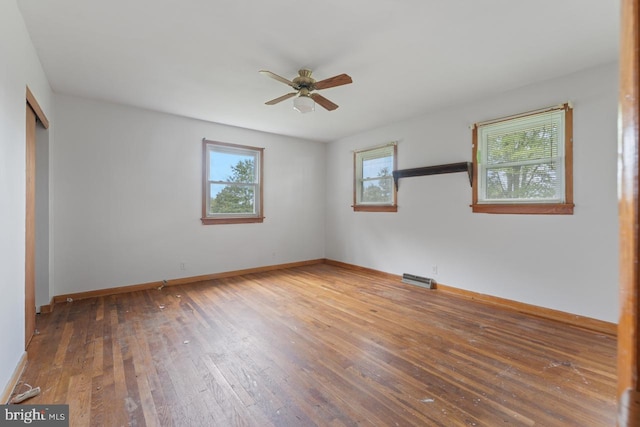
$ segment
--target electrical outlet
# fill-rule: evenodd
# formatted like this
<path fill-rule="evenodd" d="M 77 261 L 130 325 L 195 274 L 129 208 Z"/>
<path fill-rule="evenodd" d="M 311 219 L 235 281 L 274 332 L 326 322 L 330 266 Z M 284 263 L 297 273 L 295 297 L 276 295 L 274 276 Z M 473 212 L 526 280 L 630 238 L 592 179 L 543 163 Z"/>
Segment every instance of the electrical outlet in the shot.
<path fill-rule="evenodd" d="M 186 264 L 184 262 L 180 262 L 179 265 L 180 270 L 186 270 Z"/>
<path fill-rule="evenodd" d="M 438 266 L 436 265 L 432 265 L 432 273 L 433 275 L 437 275 L 438 273 Z"/>

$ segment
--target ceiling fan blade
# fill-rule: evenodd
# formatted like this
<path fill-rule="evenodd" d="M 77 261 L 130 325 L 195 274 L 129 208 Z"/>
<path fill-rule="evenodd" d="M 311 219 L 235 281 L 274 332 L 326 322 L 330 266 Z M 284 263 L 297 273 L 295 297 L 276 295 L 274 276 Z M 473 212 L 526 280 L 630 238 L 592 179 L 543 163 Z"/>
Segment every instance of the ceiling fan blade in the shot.
<path fill-rule="evenodd" d="M 295 96 L 297 95 L 297 92 L 292 92 L 279 97 L 269 101 L 264 104 L 269 105 L 274 105 L 285 100 Z"/>
<path fill-rule="evenodd" d="M 352 79 L 349 75 L 345 74 L 341 74 L 336 76 L 316 82 L 314 85 L 315 89 L 319 90 L 334 87 L 352 83 Z"/>
<path fill-rule="evenodd" d="M 324 108 L 329 111 L 332 111 L 338 108 L 338 105 L 329 100 L 321 95 L 316 93 L 313 93 L 309 96 L 317 103 Z"/>
<path fill-rule="evenodd" d="M 259 73 L 260 73 L 267 76 L 286 84 L 294 88 L 299 89 L 299 87 L 291 81 L 272 72 L 265 70 L 260 70 Z"/>

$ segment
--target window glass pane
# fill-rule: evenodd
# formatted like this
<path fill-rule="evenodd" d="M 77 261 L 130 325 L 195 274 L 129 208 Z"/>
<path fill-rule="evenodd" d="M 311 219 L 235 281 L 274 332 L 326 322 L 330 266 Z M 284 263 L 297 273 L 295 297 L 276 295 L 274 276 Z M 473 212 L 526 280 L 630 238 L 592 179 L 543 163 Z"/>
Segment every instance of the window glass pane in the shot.
<path fill-rule="evenodd" d="M 393 203 L 393 179 L 379 179 L 367 180 L 362 182 L 362 192 L 361 203 Z"/>
<path fill-rule="evenodd" d="M 381 157 L 370 159 L 364 159 L 362 167 L 362 177 L 363 179 L 384 177 L 391 176 L 393 168 L 393 156 L 388 156 L 386 157 Z"/>
<path fill-rule="evenodd" d="M 213 181 L 240 182 L 251 183 L 255 182 L 255 156 L 251 154 L 241 154 L 215 151 L 213 150 L 209 152 L 209 180 Z"/>
<path fill-rule="evenodd" d="M 210 184 L 210 191 L 209 214 L 255 214 L 255 185 L 233 184 L 227 185 L 221 184 Z"/>
<path fill-rule="evenodd" d="M 557 166 L 555 162 L 508 166 L 504 167 L 495 167 L 487 168 L 485 177 L 486 187 L 486 199 L 516 200 L 527 199 L 536 199 L 551 200 L 561 198 L 561 192 L 559 188 L 559 183 Z"/>

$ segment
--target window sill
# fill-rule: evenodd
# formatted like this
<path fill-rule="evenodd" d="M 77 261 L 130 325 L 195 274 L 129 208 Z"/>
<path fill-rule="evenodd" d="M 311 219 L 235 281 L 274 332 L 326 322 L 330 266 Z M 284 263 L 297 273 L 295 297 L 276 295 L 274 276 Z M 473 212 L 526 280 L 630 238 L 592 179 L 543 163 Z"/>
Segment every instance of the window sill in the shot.
<path fill-rule="evenodd" d="M 356 212 L 397 212 L 397 205 L 354 205 L 352 209 Z"/>
<path fill-rule="evenodd" d="M 505 214 L 531 214 L 554 215 L 572 215 L 575 205 L 571 203 L 569 204 L 542 204 L 475 204 L 471 205 L 473 213 Z"/>
<path fill-rule="evenodd" d="M 249 218 L 201 218 L 202 224 L 204 225 L 227 224 L 232 224 L 255 223 L 262 223 L 265 217 L 251 217 Z"/>

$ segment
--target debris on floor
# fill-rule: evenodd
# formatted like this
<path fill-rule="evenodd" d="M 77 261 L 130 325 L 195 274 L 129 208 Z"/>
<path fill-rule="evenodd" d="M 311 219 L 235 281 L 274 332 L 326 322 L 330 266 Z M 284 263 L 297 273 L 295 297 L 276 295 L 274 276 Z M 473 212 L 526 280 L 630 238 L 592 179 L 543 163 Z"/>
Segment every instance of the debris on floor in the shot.
<path fill-rule="evenodd" d="M 17 404 L 22 402 L 35 396 L 39 395 L 41 391 L 40 387 L 36 387 L 34 388 L 28 384 L 24 383 L 30 389 L 22 393 L 16 395 L 10 402 L 12 404 Z"/>

